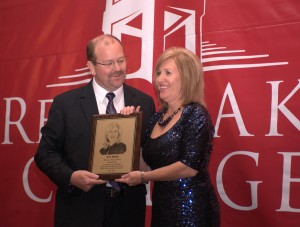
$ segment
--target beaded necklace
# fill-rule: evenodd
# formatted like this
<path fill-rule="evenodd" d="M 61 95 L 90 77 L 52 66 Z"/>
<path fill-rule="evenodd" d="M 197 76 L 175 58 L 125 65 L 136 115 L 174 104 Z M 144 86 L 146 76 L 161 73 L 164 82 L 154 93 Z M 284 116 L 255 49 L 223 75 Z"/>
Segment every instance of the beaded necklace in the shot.
<path fill-rule="evenodd" d="M 180 106 L 179 108 L 174 110 L 172 114 L 165 120 L 163 120 L 163 119 L 165 115 L 166 111 L 165 112 L 164 111 L 162 115 L 158 120 L 158 125 L 161 127 L 165 127 L 172 119 L 180 110 L 181 108 Z"/>

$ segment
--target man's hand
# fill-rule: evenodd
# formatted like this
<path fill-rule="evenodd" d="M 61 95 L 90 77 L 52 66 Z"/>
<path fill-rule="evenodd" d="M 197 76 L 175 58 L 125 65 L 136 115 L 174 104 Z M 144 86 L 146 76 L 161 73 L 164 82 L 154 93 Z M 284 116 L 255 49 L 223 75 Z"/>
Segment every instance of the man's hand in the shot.
<path fill-rule="evenodd" d="M 124 115 L 128 115 L 133 113 L 138 112 L 140 111 L 140 107 L 139 105 L 136 109 L 134 106 L 128 106 L 124 107 L 124 108 L 120 110 L 120 113 Z"/>
<path fill-rule="evenodd" d="M 85 170 L 77 170 L 79 171 L 74 171 L 71 177 L 70 181 L 71 185 L 75 186 L 86 192 L 88 192 L 91 188 L 95 186 L 95 185 L 102 184 L 106 183 L 107 181 L 102 180 L 98 179 L 99 177 L 99 176 L 93 173 L 89 172 Z"/>

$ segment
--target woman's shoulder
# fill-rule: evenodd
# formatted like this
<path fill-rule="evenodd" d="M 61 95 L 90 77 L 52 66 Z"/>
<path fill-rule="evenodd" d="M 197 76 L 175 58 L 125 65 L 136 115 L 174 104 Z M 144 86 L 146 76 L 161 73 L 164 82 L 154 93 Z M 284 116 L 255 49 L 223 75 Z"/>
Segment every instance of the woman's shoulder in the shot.
<path fill-rule="evenodd" d="M 201 134 L 199 130 L 204 130 L 211 133 L 209 133 L 212 137 L 214 133 L 214 127 L 209 113 L 206 107 L 200 104 L 194 103 L 187 105 L 183 111 L 183 117 L 182 124 L 186 130 L 195 132 L 199 133 L 199 136 Z"/>
<path fill-rule="evenodd" d="M 182 114 L 183 116 L 183 123 L 189 127 L 193 127 L 199 125 L 212 125 L 212 121 L 209 112 L 206 107 L 200 104 L 196 103 L 192 103 L 187 105 L 186 105 L 184 109 Z"/>
<path fill-rule="evenodd" d="M 165 109 L 161 109 L 163 110 L 160 110 L 154 113 L 150 120 L 150 122 L 156 122 L 162 115 L 165 111 Z"/>
<path fill-rule="evenodd" d="M 201 104 L 197 103 L 192 103 L 188 104 L 184 107 L 183 114 L 189 114 L 187 115 L 191 114 L 195 116 L 204 115 L 209 115 L 209 113 L 206 107 Z"/>

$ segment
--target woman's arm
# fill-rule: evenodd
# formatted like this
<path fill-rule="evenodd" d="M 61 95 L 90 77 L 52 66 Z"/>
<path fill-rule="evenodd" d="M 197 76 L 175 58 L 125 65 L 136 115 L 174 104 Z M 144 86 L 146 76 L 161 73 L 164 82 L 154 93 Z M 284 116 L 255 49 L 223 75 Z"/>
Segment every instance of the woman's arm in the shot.
<path fill-rule="evenodd" d="M 116 179 L 117 182 L 125 183 L 131 186 L 137 185 L 143 183 L 150 181 L 169 181 L 176 180 L 181 178 L 185 178 L 194 177 L 198 172 L 199 171 L 195 170 L 179 161 L 177 162 L 167 166 L 163 167 L 150 171 L 144 172 L 138 171 L 134 171 L 127 174 L 123 175 L 121 179 Z"/>

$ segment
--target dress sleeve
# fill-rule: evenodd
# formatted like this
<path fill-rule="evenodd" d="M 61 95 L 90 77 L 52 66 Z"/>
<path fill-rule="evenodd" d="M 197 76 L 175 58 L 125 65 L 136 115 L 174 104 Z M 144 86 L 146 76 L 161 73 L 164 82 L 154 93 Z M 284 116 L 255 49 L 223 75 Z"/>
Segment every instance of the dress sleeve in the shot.
<path fill-rule="evenodd" d="M 214 130 L 208 111 L 202 106 L 198 106 L 192 109 L 186 114 L 186 118 L 183 127 L 183 134 L 181 146 L 181 162 L 190 167 L 200 172 L 200 171 L 208 168 L 209 161 L 211 153 L 212 147 L 212 142 Z"/>

